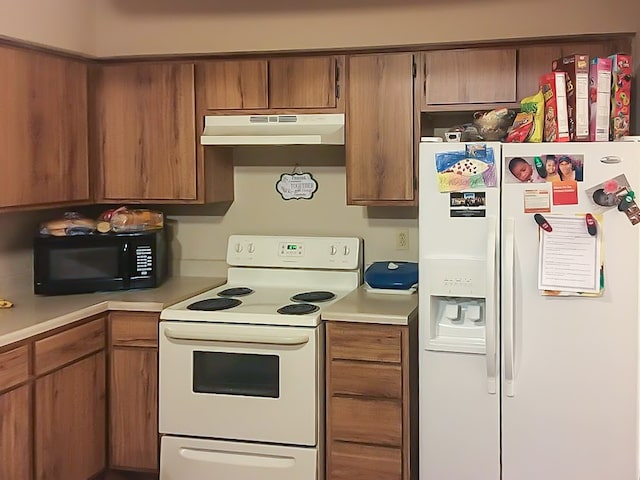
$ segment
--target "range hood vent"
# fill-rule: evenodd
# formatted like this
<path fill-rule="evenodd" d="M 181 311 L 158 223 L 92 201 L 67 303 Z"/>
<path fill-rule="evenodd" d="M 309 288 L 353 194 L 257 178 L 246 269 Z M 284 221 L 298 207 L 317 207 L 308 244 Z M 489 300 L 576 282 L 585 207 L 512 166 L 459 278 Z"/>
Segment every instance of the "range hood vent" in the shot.
<path fill-rule="evenodd" d="M 226 115 L 206 116 L 204 128 L 201 138 L 201 145 L 344 145 L 344 114 L 304 114 L 300 115 Z"/>

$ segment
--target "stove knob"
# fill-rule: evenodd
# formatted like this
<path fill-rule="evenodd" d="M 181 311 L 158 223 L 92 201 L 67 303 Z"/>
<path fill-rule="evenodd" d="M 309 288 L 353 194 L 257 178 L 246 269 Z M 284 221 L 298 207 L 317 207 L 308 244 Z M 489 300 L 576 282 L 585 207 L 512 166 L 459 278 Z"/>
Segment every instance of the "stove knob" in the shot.
<path fill-rule="evenodd" d="M 255 251 L 255 245 L 253 243 L 249 243 L 248 245 L 248 249 L 249 253 L 254 253 Z"/>
<path fill-rule="evenodd" d="M 350 254 L 350 249 L 346 244 L 344 247 L 344 254 L 345 256 Z"/>
<path fill-rule="evenodd" d="M 238 242 L 235 246 L 235 252 L 238 253 L 242 252 L 243 249 L 241 244 L 239 243 Z"/>
<path fill-rule="evenodd" d="M 336 247 L 332 245 L 331 247 L 330 254 L 332 255 L 336 255 L 337 251 L 337 248 Z"/>

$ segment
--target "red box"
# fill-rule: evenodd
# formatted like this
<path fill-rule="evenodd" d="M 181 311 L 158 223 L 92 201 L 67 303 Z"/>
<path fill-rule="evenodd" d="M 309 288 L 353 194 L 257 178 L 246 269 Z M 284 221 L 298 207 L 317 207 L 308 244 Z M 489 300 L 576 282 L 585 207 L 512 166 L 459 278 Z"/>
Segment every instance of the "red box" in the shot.
<path fill-rule="evenodd" d="M 618 53 L 608 57 L 612 60 L 611 112 L 611 128 L 610 136 L 611 140 L 617 140 L 629 134 L 629 129 L 631 109 L 631 104 L 630 100 L 631 92 L 632 62 L 631 55 Z"/>
<path fill-rule="evenodd" d="M 550 72 L 541 76 L 539 82 L 544 98 L 545 103 L 544 110 L 545 113 L 543 135 L 543 141 L 548 142 L 564 142 L 569 141 L 569 132 L 568 115 L 566 91 L 566 72 Z"/>

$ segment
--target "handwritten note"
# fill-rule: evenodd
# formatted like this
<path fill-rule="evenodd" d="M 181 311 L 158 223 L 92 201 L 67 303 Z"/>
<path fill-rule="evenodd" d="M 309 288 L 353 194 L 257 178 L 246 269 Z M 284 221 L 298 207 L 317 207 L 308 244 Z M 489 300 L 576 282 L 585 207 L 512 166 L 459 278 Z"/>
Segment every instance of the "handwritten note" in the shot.
<path fill-rule="evenodd" d="M 542 290 L 554 290 L 570 292 L 598 293 L 600 288 L 600 263 L 601 249 L 598 236 L 590 236 L 587 232 L 584 215 L 578 216 L 545 216 L 552 228 L 551 232 L 541 231 L 542 236 L 539 246 L 539 264 L 538 287 Z"/>

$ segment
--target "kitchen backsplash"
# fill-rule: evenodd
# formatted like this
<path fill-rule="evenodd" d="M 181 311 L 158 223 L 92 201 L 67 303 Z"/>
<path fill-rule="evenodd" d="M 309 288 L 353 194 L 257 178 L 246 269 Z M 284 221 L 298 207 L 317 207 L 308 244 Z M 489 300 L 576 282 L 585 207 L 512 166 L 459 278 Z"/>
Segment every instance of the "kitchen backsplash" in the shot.
<path fill-rule="evenodd" d="M 272 152 L 264 149 L 239 149 L 235 154 L 235 200 L 226 211 L 214 212 L 209 215 L 168 215 L 172 238 L 173 272 L 185 275 L 215 275 L 224 274 L 226 267 L 225 259 L 227 239 L 232 234 L 296 235 L 325 236 L 361 236 L 364 240 L 365 263 L 381 260 L 399 260 L 418 261 L 417 208 L 405 207 L 370 208 L 346 205 L 346 188 L 344 160 L 333 158 L 317 161 L 310 157 L 314 152 L 307 149 L 303 166 L 287 165 L 273 165 Z M 290 173 L 295 169 L 299 172 L 310 172 L 318 183 L 318 189 L 310 200 L 283 200 L 275 186 L 283 173 Z M 399 251 L 396 247 L 396 237 L 401 231 L 408 234 L 408 249 Z"/>

